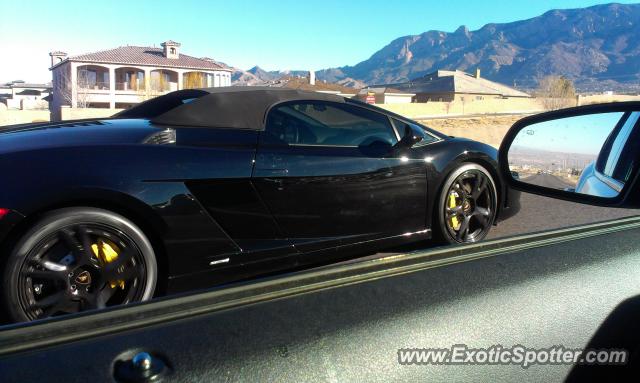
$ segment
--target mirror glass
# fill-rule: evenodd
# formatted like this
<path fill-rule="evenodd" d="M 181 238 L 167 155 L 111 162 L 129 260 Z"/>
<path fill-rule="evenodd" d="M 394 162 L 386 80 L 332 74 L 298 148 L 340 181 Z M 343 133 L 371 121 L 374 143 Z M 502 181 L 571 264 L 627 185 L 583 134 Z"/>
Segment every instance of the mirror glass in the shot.
<path fill-rule="evenodd" d="M 508 150 L 508 160 L 512 176 L 522 182 L 548 188 L 606 198 L 616 197 L 629 179 L 637 158 L 639 144 L 636 126 L 640 117 L 640 112 L 613 112 L 564 117 L 528 125 L 520 130 Z"/>

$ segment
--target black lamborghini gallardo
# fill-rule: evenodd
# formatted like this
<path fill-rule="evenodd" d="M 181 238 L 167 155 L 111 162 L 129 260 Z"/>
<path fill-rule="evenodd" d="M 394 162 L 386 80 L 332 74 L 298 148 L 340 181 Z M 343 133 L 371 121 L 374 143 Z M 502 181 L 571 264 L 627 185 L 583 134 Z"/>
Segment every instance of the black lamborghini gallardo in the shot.
<path fill-rule="evenodd" d="M 518 195 L 506 189 L 496 170 L 496 149 L 476 141 L 448 137 L 401 116 L 364 103 L 328 94 L 281 89 L 248 87 L 183 90 L 155 98 L 123 112 L 113 118 L 11 126 L 0 130 L 0 237 L 3 284 L 1 295 L 5 316 L 12 321 L 26 321 L 90 309 L 147 300 L 156 295 L 216 285 L 307 265 L 327 263 L 405 243 L 433 239 L 446 243 L 476 242 L 484 238 L 498 217 L 504 218 L 518 210 Z"/>

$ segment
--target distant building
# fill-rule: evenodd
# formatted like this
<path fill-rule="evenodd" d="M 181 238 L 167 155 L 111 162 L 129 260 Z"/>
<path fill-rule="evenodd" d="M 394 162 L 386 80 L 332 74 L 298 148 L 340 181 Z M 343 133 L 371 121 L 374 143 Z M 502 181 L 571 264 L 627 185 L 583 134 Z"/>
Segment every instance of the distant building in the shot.
<path fill-rule="evenodd" d="M 352 98 L 356 96 L 357 90 L 337 84 L 329 83 L 322 81 L 315 81 L 310 74 L 309 77 L 291 76 L 287 76 L 274 81 L 268 84 L 267 86 L 288 88 L 309 91 L 317 91 L 315 92 L 334 94 L 343 97 Z"/>
<path fill-rule="evenodd" d="M 473 75 L 457 70 L 453 71 L 445 70 L 439 70 L 422 77 L 408 82 L 392 84 L 388 84 L 389 87 L 395 88 L 401 91 L 415 94 L 414 101 L 419 102 L 439 101 L 443 102 L 480 100 L 487 99 L 524 98 L 531 98 L 529 94 L 517 90 L 502 84 L 485 79 L 480 77 L 480 69 Z"/>
<path fill-rule="evenodd" d="M 194 88 L 227 86 L 231 84 L 231 69 L 209 58 L 196 58 L 179 52 L 181 44 L 173 41 L 167 41 L 161 44 L 161 48 L 150 47 L 128 46 L 70 57 L 64 52 L 56 51 L 50 53 L 53 84 L 52 110 L 54 115 L 59 106 L 105 108 L 126 108 L 145 100 L 174 90 Z"/>
<path fill-rule="evenodd" d="M 0 85 L 0 102 L 9 109 L 48 109 L 48 102 L 52 88 L 52 84 L 28 83 L 18 80 Z"/>
<path fill-rule="evenodd" d="M 379 104 L 388 104 L 411 103 L 416 94 L 402 91 L 397 89 L 386 87 L 369 87 L 360 90 L 357 96 L 358 99 L 364 102 Z"/>

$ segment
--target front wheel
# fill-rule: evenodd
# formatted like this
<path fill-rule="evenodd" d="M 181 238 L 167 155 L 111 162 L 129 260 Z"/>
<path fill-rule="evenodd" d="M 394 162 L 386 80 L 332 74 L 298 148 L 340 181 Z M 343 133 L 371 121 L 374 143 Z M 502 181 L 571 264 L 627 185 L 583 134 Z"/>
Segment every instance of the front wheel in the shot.
<path fill-rule="evenodd" d="M 451 173 L 443 185 L 442 190 L 437 202 L 435 213 L 438 226 L 437 237 L 445 243 L 467 243 L 478 242 L 487 236 L 495 220 L 497 209 L 497 195 L 495 183 L 489 172 L 483 167 L 477 164 L 469 163 L 458 168 Z"/>
<path fill-rule="evenodd" d="M 7 260 L 4 275 L 3 299 L 10 319 L 16 322 L 33 320 L 150 299 L 153 295 L 157 280 L 157 265 L 153 247 L 140 229 L 128 219 L 109 211 L 92 208 L 65 208 L 45 214 L 17 243 Z"/>

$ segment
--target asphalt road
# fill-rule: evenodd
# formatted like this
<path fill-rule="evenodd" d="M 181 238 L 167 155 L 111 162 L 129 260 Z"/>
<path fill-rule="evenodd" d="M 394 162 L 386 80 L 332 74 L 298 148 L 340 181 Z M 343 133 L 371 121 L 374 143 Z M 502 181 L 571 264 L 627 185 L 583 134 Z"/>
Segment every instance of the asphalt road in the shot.
<path fill-rule="evenodd" d="M 521 197 L 521 211 L 513 217 L 500 223 L 492 229 L 487 238 L 491 239 L 520 234 L 536 232 L 603 221 L 636 215 L 640 215 L 640 210 L 599 207 L 569 202 L 531 194 L 523 193 Z"/>
<path fill-rule="evenodd" d="M 574 188 L 575 186 L 568 183 L 556 176 L 549 174 L 539 174 L 533 175 L 521 179 L 521 181 L 535 185 L 550 188 L 563 190 L 566 188 Z"/>

